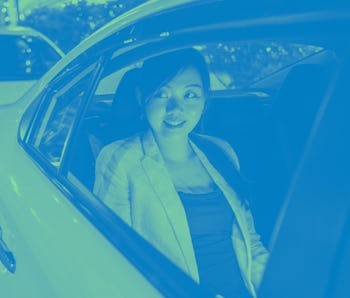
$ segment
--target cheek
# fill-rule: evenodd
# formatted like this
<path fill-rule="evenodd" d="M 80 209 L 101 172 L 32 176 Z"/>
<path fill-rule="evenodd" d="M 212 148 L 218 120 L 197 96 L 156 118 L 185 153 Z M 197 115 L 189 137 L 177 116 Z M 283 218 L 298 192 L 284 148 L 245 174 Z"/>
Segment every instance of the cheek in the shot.
<path fill-rule="evenodd" d="M 151 125 L 163 121 L 161 120 L 165 112 L 165 108 L 161 104 L 157 103 L 157 104 L 153 102 L 150 102 L 146 105 L 145 110 L 146 118 Z"/>
<path fill-rule="evenodd" d="M 194 121 L 198 121 L 202 115 L 204 110 L 204 104 L 200 104 L 202 105 L 195 106 L 189 109 L 188 110 L 188 117 Z"/>

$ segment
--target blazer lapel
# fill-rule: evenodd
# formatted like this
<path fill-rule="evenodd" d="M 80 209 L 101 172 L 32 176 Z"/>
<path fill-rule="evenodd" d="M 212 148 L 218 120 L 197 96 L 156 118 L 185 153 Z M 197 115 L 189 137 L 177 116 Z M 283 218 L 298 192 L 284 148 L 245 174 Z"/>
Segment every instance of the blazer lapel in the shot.
<path fill-rule="evenodd" d="M 141 162 L 146 175 L 159 200 L 162 205 L 174 233 L 175 238 L 183 255 L 189 273 L 195 280 L 199 281 L 199 276 L 189 228 L 187 222 L 186 214 L 180 199 L 173 184 L 169 174 L 166 168 L 162 157 L 157 145 L 151 132 L 148 132 L 143 136 L 142 141 L 143 148 L 145 155 Z"/>

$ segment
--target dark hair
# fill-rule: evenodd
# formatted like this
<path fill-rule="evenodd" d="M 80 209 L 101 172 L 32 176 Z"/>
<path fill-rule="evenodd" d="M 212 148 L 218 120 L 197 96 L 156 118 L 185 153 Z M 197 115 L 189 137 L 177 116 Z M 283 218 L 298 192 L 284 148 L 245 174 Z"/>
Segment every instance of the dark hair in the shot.
<path fill-rule="evenodd" d="M 188 48 L 167 53 L 146 60 L 143 64 L 142 68 L 135 68 L 128 71 L 124 74 L 118 86 L 112 107 L 111 114 L 112 132 L 108 133 L 110 136 L 106 138 L 106 143 L 113 140 L 127 137 L 144 130 L 149 126 L 143 115 L 143 107 L 139 105 L 136 98 L 138 92 L 141 97 L 142 104 L 162 86 L 167 83 L 180 72 L 186 68 L 192 66 L 198 71 L 202 80 L 204 92 L 206 93 L 209 88 L 209 76 L 206 63 L 202 55 L 196 50 L 192 48 Z M 115 127 L 123 127 L 123 130 L 116 132 Z"/>
<path fill-rule="evenodd" d="M 192 48 L 183 49 L 166 53 L 149 59 L 144 62 L 142 67 L 139 72 L 139 78 L 138 89 L 140 93 L 142 103 L 146 102 L 148 98 L 154 94 L 158 89 L 167 83 L 186 68 L 193 67 L 197 70 L 202 80 L 204 92 L 207 93 L 209 89 L 209 83 L 210 85 L 208 68 L 204 58 L 200 52 Z"/>

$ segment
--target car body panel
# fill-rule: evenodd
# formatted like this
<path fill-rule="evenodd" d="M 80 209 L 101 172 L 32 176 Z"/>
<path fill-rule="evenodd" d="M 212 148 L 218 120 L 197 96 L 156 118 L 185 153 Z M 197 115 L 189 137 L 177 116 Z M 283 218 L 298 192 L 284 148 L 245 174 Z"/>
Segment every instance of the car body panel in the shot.
<path fill-rule="evenodd" d="M 35 83 L 35 81 L 0 81 L 0 86 L 1 94 L 0 99 L 1 105 L 7 105 L 13 103 L 18 99 L 22 97 Z"/>
<path fill-rule="evenodd" d="M 14 275 L 1 268 L 2 276 L 0 283 L 4 283 L 1 289 L 9 288 L 9 295 L 14 288 L 19 291 L 12 297 L 22 297 L 29 293 L 24 285 L 31 285 L 30 291 L 37 297 L 52 297 L 51 293 L 59 297 L 139 297 L 146 293 L 150 297 L 161 296 L 122 255 L 116 251 L 113 247 L 99 232 L 65 197 L 24 152 L 17 142 L 17 131 L 19 120 L 18 108 L 14 105 L 10 108 L 0 110 L 0 126 L 9 128 L 4 136 L 0 157 L 0 162 L 2 166 L 0 177 L 1 201 L 5 209 L 1 209 L 2 219 L 1 223 L 7 245 L 14 255 L 17 261 L 17 271 Z M 130 279 L 137 283 L 137 288 L 130 281 Z M 23 287 L 13 286 L 22 283 Z M 15 219 L 8 220 L 15 214 Z M 17 157 L 9 159 L 9 155 Z M 45 286 L 40 285 L 43 281 Z"/>
<path fill-rule="evenodd" d="M 57 297 L 53 291 L 45 275 L 39 265 L 39 262 L 34 257 L 34 253 L 28 246 L 23 236 L 17 228 L 16 219 L 15 221 L 3 202 L 3 198 L 0 198 L 1 209 L 0 220 L 0 226 L 2 229 L 2 241 L 4 241 L 10 252 L 14 254 L 16 265 L 16 274 L 9 273 L 9 272 L 0 262 L 0 284 L 2 293 L 6 293 L 6 296 L 10 298 L 14 298 L 26 296 L 31 297 Z M 20 283 L 21 287 L 18 286 Z"/>

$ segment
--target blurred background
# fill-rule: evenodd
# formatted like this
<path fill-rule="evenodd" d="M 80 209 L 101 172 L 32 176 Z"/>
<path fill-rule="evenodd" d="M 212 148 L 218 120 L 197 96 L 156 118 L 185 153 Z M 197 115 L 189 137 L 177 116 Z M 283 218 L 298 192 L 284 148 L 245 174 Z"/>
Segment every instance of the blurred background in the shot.
<path fill-rule="evenodd" d="M 43 33 L 48 37 L 61 49 L 66 52 L 76 45 L 83 39 L 115 17 L 140 4 L 148 0 L 66 0 L 0 0 L 0 26 L 23 26 L 33 28 Z"/>
<path fill-rule="evenodd" d="M 30 76 L 35 75 L 34 79 L 41 77 L 57 60 L 88 36 L 111 20 L 148 0 L 0 0 L 0 35 L 1 42 L 0 55 L 4 61 L 0 61 L 1 65 L 7 63 L 7 67 L 3 69 L 4 75 L 0 74 L 0 83 L 5 79 L 26 79 Z M 216 73 L 222 73 L 221 69 L 231 69 L 230 81 L 226 82 L 224 77 L 220 80 L 222 84 L 231 89 L 237 89 L 251 85 L 277 70 L 287 67 L 295 62 L 321 50 L 321 48 L 310 45 L 304 45 L 285 43 L 266 43 L 262 42 L 249 44 L 225 44 L 219 43 L 215 48 L 203 49 L 208 63 L 214 68 Z M 28 31 L 29 27 L 45 35 L 39 37 L 33 32 Z M 12 28 L 11 38 L 8 33 L 1 32 L 5 28 Z M 1 39 L 6 33 L 6 39 Z"/>

